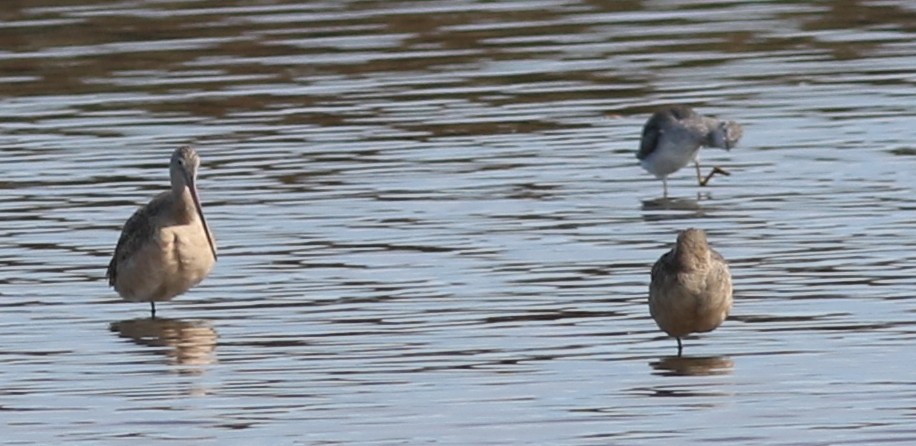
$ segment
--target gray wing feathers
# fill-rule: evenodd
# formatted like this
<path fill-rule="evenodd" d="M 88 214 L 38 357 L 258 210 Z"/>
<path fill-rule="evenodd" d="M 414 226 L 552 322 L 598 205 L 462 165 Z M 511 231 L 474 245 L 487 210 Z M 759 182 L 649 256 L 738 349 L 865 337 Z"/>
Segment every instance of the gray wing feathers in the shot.
<path fill-rule="evenodd" d="M 637 153 L 637 159 L 643 160 L 649 156 L 655 149 L 662 132 L 662 121 L 668 117 L 662 112 L 655 112 L 646 123 L 643 129 L 639 150 Z"/>
<path fill-rule="evenodd" d="M 673 106 L 662 110 L 658 111 L 653 114 L 646 123 L 643 129 L 639 151 L 637 153 L 637 158 L 642 160 L 648 157 L 657 148 L 659 141 L 664 134 L 666 128 L 671 129 L 682 125 L 680 121 L 699 118 L 699 115 L 691 108 L 687 106 Z"/>

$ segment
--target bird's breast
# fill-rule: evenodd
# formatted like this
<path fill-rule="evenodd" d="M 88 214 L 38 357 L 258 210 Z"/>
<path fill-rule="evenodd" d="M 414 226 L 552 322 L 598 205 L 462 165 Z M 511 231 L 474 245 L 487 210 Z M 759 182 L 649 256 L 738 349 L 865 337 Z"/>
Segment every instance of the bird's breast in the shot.
<path fill-rule="evenodd" d="M 213 268 L 215 261 L 207 238 L 201 223 L 197 221 L 190 224 L 173 226 L 163 228 L 160 238 L 163 244 L 165 269 L 169 271 L 166 281 L 171 282 L 170 287 L 175 291 L 183 292 L 199 283 Z"/>

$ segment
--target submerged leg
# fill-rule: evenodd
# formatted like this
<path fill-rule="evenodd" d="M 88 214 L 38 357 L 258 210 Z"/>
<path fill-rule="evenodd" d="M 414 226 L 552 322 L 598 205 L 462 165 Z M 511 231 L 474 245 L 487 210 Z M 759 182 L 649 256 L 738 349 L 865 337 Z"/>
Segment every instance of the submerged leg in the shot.
<path fill-rule="evenodd" d="M 151 318 L 154 319 L 155 319 L 155 315 L 156 311 L 155 309 L 155 305 L 154 301 L 150 301 L 151 307 Z"/>
<path fill-rule="evenodd" d="M 667 182 L 666 177 L 664 177 L 662 178 L 663 184 L 663 198 L 667 198 L 668 194 L 667 189 Z"/>
<path fill-rule="evenodd" d="M 678 357 L 681 357 L 682 353 L 682 342 L 680 338 L 681 337 L 676 337 L 677 342 L 678 346 Z"/>

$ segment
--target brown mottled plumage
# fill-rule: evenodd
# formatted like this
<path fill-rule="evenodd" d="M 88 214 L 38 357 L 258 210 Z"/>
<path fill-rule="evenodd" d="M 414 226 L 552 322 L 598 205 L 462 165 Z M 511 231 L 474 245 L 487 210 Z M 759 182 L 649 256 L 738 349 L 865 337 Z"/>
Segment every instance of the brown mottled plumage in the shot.
<path fill-rule="evenodd" d="M 155 302 L 169 300 L 198 284 L 211 270 L 217 258 L 216 246 L 208 227 L 201 207 L 196 188 L 196 176 L 200 161 L 195 151 L 189 147 L 181 147 L 172 154 L 170 166 L 171 190 L 158 195 L 149 203 L 136 211 L 125 224 L 106 274 L 110 285 L 127 301 L 149 301 L 151 305 L 151 315 L 155 318 Z"/>
<path fill-rule="evenodd" d="M 725 320 L 732 306 L 732 286 L 730 273 L 724 258 L 717 252 L 708 246 L 705 232 L 699 229 L 690 228 L 679 233 L 675 247 L 660 257 L 652 268 L 649 292 L 649 303 L 650 313 L 660 329 L 678 340 L 678 356 L 682 350 L 681 337 L 692 333 L 707 332 L 714 330 Z"/>

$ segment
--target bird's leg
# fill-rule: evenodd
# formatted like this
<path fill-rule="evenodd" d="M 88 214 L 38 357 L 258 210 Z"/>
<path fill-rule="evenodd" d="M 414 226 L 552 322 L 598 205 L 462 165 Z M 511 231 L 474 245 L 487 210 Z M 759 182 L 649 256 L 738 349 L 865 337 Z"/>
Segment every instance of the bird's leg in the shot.
<path fill-rule="evenodd" d="M 666 177 L 664 177 L 662 178 L 663 184 L 663 198 L 667 198 L 668 194 L 667 189 L 667 182 Z"/>
<path fill-rule="evenodd" d="M 704 187 L 712 177 L 716 174 L 720 174 L 728 176 L 731 174 L 718 166 L 714 166 L 708 175 L 704 178 L 701 177 L 699 163 L 695 162 L 697 176 L 699 185 Z"/>
<path fill-rule="evenodd" d="M 681 357 L 682 353 L 682 342 L 680 338 L 681 337 L 676 337 L 676 338 L 678 345 L 678 357 Z"/>
<path fill-rule="evenodd" d="M 154 301 L 150 301 L 151 307 L 151 319 L 155 319 L 155 315 L 156 311 L 155 309 L 155 305 Z"/>
<path fill-rule="evenodd" d="M 730 176 L 730 172 L 724 170 L 717 166 L 714 166 L 710 172 L 705 178 L 701 184 L 701 186 L 705 186 L 705 185 L 712 177 L 714 175 L 718 173 L 726 176 Z"/>

